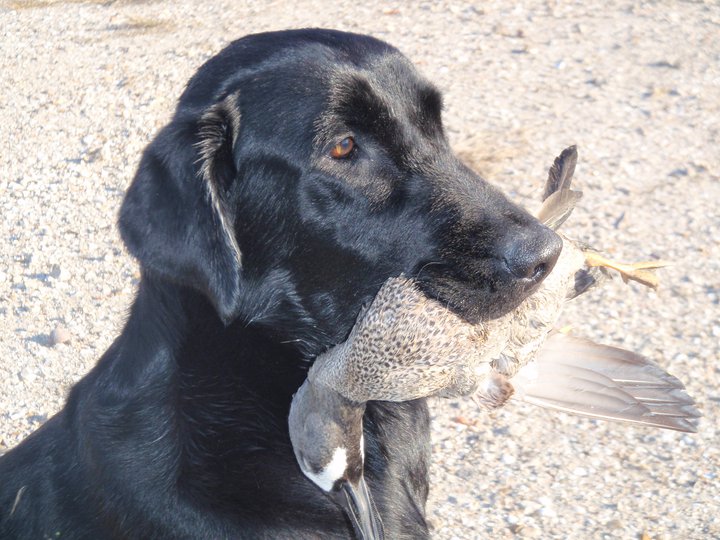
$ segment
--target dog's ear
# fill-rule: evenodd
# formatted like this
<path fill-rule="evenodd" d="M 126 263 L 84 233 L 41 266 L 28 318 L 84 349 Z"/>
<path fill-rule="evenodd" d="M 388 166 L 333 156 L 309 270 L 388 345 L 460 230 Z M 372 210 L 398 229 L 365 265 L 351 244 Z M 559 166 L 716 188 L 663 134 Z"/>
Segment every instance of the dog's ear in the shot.
<path fill-rule="evenodd" d="M 209 298 L 222 320 L 227 324 L 236 316 L 239 303 L 241 259 L 233 228 L 234 213 L 227 203 L 227 193 L 238 175 L 233 156 L 233 149 L 239 133 L 240 118 L 237 94 L 231 94 L 201 113 L 179 110 L 171 123 L 163 129 L 145 151 L 134 179 L 127 191 L 120 213 L 119 226 L 122 238 L 131 254 L 139 260 L 142 267 L 166 278 L 198 289 Z"/>

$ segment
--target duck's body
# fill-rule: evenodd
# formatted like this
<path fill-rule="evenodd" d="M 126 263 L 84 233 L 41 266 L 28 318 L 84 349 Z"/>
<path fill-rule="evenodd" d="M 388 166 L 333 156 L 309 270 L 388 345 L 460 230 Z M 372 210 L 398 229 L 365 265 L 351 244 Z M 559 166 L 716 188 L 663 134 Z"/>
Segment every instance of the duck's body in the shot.
<path fill-rule="evenodd" d="M 584 251 L 565 239 L 562 252 L 552 272 L 536 292 L 518 307 L 503 317 L 472 326 L 438 302 L 426 297 L 411 280 L 401 277 L 388 280 L 369 307 L 360 317 L 347 341 L 320 356 L 310 370 L 306 384 L 338 393 L 353 403 L 364 403 L 371 400 L 404 401 L 430 396 L 450 397 L 472 395 L 480 406 L 489 410 L 501 406 L 513 395 L 534 404 L 584 415 L 693 432 L 699 415 L 681 382 L 645 357 L 623 349 L 598 344 L 553 330 L 564 303 L 592 282 L 592 268 L 587 268 Z"/>
<path fill-rule="evenodd" d="M 360 316 L 347 341 L 320 356 L 309 372 L 308 383 L 335 390 L 353 402 L 363 403 L 372 400 L 403 401 L 430 396 L 455 396 L 472 395 L 482 408 L 491 409 L 501 406 L 514 394 L 536 404 L 592 416 L 693 431 L 698 414 L 680 382 L 648 359 L 626 350 L 597 344 L 553 331 L 564 304 L 597 283 L 603 274 L 601 267 L 617 269 L 623 277 L 654 288 L 658 283 L 651 269 L 663 266 L 662 262 L 623 264 L 611 261 L 563 236 L 563 249 L 551 273 L 522 304 L 502 317 L 472 326 L 438 302 L 426 296 L 406 277 L 391 278 L 385 283 L 372 303 Z M 577 157 L 575 146 L 560 153 L 550 170 L 538 219 L 555 230 L 568 218 L 582 194 L 570 188 Z"/>
<path fill-rule="evenodd" d="M 304 384 L 293 399 L 290 418 L 290 436 L 302 470 L 318 485 L 329 492 L 327 477 L 335 475 L 338 482 L 362 470 L 362 440 L 358 440 L 365 402 L 373 400 L 405 401 L 423 397 L 472 395 L 484 409 L 502 406 L 513 394 L 538 405 L 590 416 L 685 431 L 695 431 L 699 415 L 681 382 L 650 360 L 632 352 L 565 335 L 554 330 L 565 302 L 586 290 L 597 281 L 600 265 L 619 270 L 625 280 L 632 279 L 652 287 L 658 284 L 650 270 L 663 264 L 617 265 L 563 237 L 563 249 L 551 273 L 520 306 L 498 319 L 471 325 L 437 301 L 424 295 L 413 281 L 402 276 L 387 280 L 369 307 L 360 315 L 347 340 L 316 359 Z M 568 218 L 581 193 L 569 189 L 577 155 L 573 146 L 559 156 L 550 171 L 539 219 L 551 228 L 558 228 Z M 372 508 L 372 500 L 363 503 L 366 508 Z"/>

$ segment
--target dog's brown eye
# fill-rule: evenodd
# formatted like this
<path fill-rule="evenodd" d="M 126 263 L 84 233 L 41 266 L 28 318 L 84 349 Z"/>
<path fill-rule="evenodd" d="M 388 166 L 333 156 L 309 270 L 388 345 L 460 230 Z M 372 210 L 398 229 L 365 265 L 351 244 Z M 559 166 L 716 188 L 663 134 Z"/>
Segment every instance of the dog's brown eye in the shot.
<path fill-rule="evenodd" d="M 330 156 L 335 159 L 342 159 L 348 157 L 354 148 L 356 143 L 352 137 L 346 137 L 332 148 L 330 152 Z"/>

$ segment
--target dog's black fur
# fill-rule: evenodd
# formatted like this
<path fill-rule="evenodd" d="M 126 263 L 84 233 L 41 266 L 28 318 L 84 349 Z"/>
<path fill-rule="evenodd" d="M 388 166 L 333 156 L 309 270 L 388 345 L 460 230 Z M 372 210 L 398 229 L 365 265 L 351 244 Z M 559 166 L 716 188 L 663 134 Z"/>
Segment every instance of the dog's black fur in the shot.
<path fill-rule="evenodd" d="M 289 443 L 287 421 L 289 403 L 316 354 L 345 339 L 362 305 L 372 298 L 386 278 L 403 273 L 417 277 L 425 291 L 471 321 L 501 315 L 523 300 L 553 265 L 561 244 L 558 238 L 458 161 L 442 133 L 440 95 L 395 48 L 369 37 L 323 30 L 303 30 L 253 35 L 237 41 L 206 63 L 189 82 L 172 120 L 147 148 L 120 212 L 120 231 L 129 251 L 141 261 L 142 281 L 124 330 L 97 365 L 71 392 L 64 410 L 0 460 L 0 538 L 348 538 L 352 529 L 343 514 L 299 471 Z M 423 510 L 428 492 L 429 418 L 424 399 L 409 403 L 371 403 L 365 416 L 366 474 L 389 538 L 424 538 L 428 532 Z M 357 147 L 344 160 L 330 157 L 332 146 L 352 135 Z"/>

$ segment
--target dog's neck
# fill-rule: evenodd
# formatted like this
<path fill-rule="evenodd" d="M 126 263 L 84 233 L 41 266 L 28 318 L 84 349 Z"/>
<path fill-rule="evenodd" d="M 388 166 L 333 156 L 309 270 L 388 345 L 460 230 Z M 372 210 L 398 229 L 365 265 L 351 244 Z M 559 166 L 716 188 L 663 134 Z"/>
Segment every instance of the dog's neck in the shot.
<path fill-rule="evenodd" d="M 120 456 L 134 452 L 134 462 L 118 464 L 103 449 L 102 439 L 84 439 L 84 449 L 102 472 L 120 468 L 142 480 L 159 493 L 170 493 L 175 485 L 199 498 L 209 492 L 214 499 L 225 501 L 233 510 L 280 502 L 289 507 L 300 503 L 288 495 L 309 487 L 298 467 L 289 441 L 287 421 L 292 396 L 307 375 L 308 363 L 301 352 L 263 329 L 262 325 L 248 325 L 240 320 L 226 327 L 199 293 L 152 276 L 143 277 L 125 329 L 100 362 L 100 366 L 72 391 L 66 413 L 87 432 L 97 432 L 96 426 L 119 426 L 112 441 Z M 429 446 L 424 434 L 428 433 L 429 414 L 423 402 L 402 403 L 372 404 L 366 416 L 372 431 L 365 441 L 372 457 L 367 473 L 376 480 L 387 465 L 379 456 L 381 448 L 386 448 L 398 469 L 415 471 L 419 488 L 415 500 L 425 502 L 425 483 Z M 405 476 L 383 477 L 386 492 L 403 492 Z M 170 452 L 175 458 L 164 462 L 172 469 L 157 469 L 156 452 Z M 421 452 L 405 456 L 403 449 L 416 444 L 421 437 Z M 269 461 L 255 459 L 258 454 L 277 456 Z M 257 478 L 264 478 L 264 488 L 258 489 Z M 80 410 L 83 417 L 73 417 Z"/>

